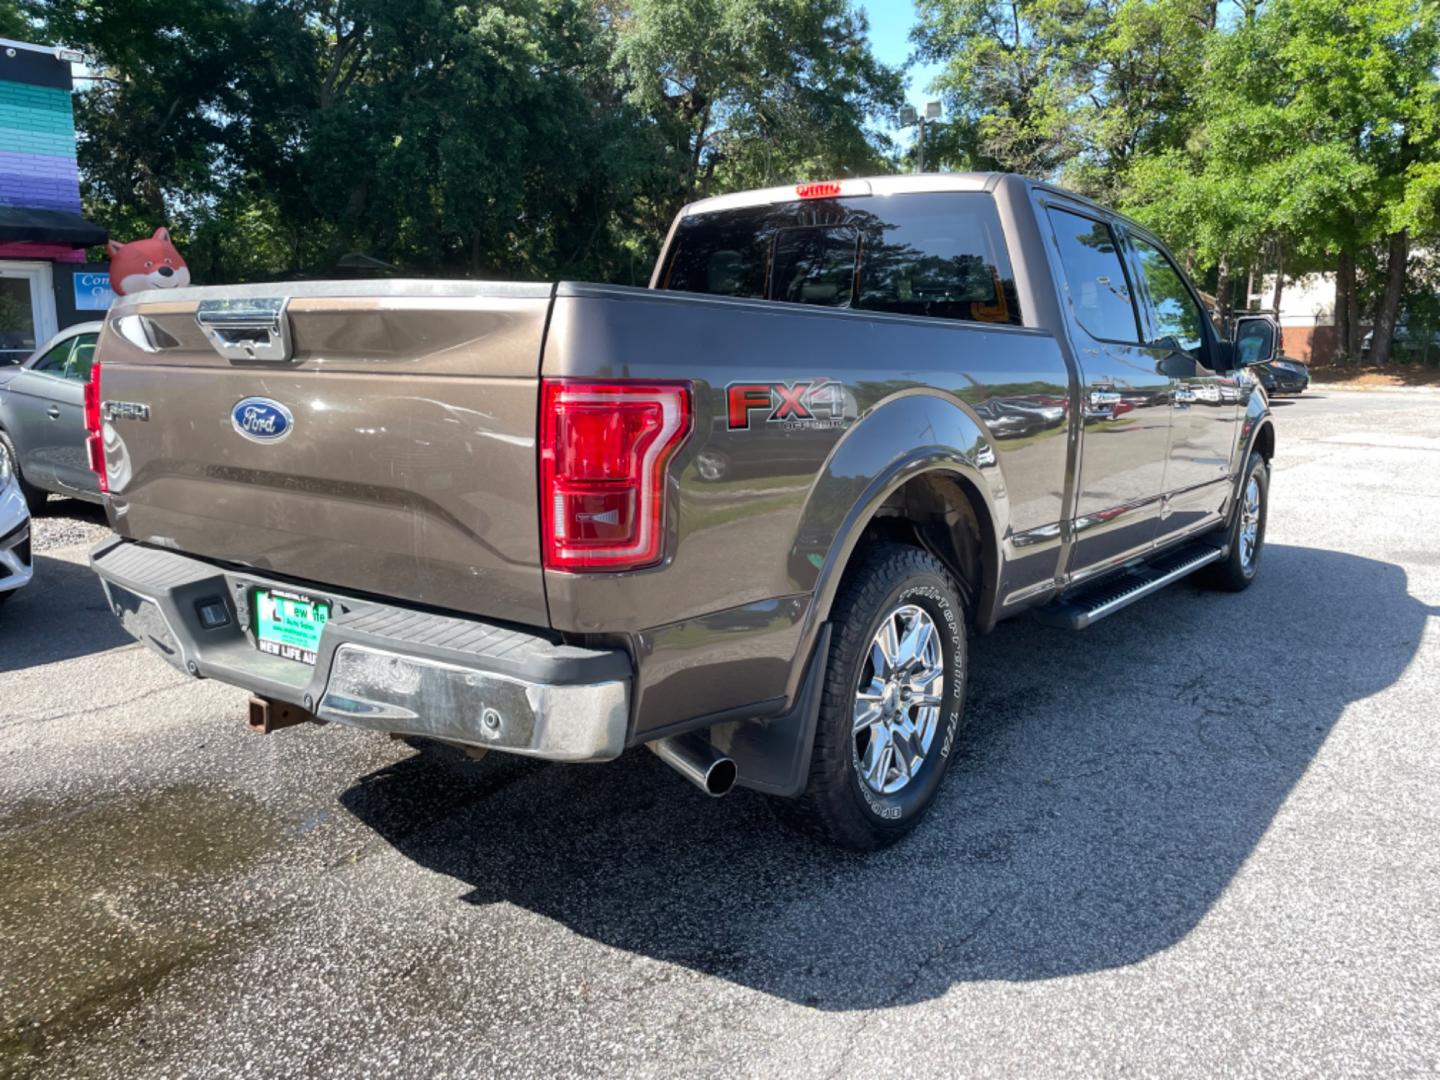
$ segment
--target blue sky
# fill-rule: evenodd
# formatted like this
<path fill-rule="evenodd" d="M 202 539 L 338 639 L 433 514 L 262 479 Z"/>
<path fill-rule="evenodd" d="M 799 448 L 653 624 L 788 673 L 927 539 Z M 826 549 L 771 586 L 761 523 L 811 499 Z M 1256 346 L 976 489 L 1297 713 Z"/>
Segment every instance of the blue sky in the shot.
<path fill-rule="evenodd" d="M 872 47 L 878 59 L 890 66 L 905 66 L 912 48 L 908 36 L 916 21 L 916 14 L 911 0 L 866 0 L 858 6 L 865 10 L 869 18 Z M 936 65 L 917 65 L 909 69 L 908 101 L 920 107 L 928 97 L 933 100 L 934 96 L 925 94 L 924 88 L 938 70 Z"/>

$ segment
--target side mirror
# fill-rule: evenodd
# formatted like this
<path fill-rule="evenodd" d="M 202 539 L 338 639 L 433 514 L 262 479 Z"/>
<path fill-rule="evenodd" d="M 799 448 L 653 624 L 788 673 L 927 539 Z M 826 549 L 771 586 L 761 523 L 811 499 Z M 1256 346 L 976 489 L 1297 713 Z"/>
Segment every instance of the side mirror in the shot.
<path fill-rule="evenodd" d="M 1279 329 L 1275 322 L 1267 316 L 1238 318 L 1235 324 L 1233 354 L 1240 367 L 1263 363 L 1275 358 L 1278 352 Z"/>

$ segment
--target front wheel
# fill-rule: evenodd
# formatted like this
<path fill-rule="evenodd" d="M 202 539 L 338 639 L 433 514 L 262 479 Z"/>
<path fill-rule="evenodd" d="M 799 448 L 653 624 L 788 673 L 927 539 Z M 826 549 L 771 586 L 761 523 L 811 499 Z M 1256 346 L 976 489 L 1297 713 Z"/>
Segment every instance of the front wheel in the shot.
<path fill-rule="evenodd" d="M 1248 588 L 1257 575 L 1264 547 L 1268 506 L 1269 464 L 1257 452 L 1249 458 L 1242 481 L 1240 494 L 1229 529 L 1227 557 L 1208 567 L 1207 582 L 1215 587 L 1227 591 L 1237 592 Z"/>
<path fill-rule="evenodd" d="M 967 682 L 966 627 L 962 602 L 943 564 L 921 549 L 884 542 L 871 548 L 844 584 L 831 614 L 834 625 L 808 783 L 799 800 L 777 800 L 776 811 L 790 823 L 839 846 L 868 851 L 891 844 L 910 831 L 930 807 L 953 756 Z"/>

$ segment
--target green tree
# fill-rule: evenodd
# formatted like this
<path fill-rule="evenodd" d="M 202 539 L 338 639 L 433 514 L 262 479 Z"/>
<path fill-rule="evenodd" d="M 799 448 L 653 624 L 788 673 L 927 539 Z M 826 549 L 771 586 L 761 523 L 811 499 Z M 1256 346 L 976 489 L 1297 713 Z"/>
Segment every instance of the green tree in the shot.
<path fill-rule="evenodd" d="M 76 94 L 83 184 L 89 213 L 121 236 L 172 223 L 199 282 L 327 273 L 360 263 L 408 272 L 533 277 L 578 276 L 642 283 L 674 209 L 698 192 L 800 175 L 882 167 L 885 142 L 866 125 L 898 101 L 900 76 L 875 62 L 849 0 L 699 0 L 622 4 L 596 0 L 512 0 L 487 4 L 434 0 L 110 0 L 39 7 L 46 39 L 80 47 L 95 58 L 100 77 Z"/>
<path fill-rule="evenodd" d="M 1081 191 L 1103 199 L 1115 196 L 1132 162 L 1142 155 L 1182 144 L 1192 119 L 1205 41 L 1213 29 L 1214 7 L 1209 0 L 923 0 L 914 37 L 919 58 L 944 65 L 933 86 L 944 95 L 951 120 L 938 135 L 934 148 L 947 165 L 972 168 L 998 168 L 1061 180 Z"/>
<path fill-rule="evenodd" d="M 1375 359 L 1385 363 L 1404 287 L 1411 239 L 1434 229 L 1437 85 L 1440 56 L 1436 6 L 1429 0 L 1274 0 L 1213 35 L 1208 48 L 1196 125 L 1185 143 L 1136 163 L 1125 188 L 1132 209 L 1172 239 L 1193 237 L 1202 263 L 1226 268 L 1230 259 L 1251 260 L 1266 242 L 1281 242 L 1292 267 L 1327 260 L 1338 276 L 1337 317 L 1345 353 L 1358 353 L 1359 280 L 1367 249 L 1379 246 L 1383 253 L 1376 312 Z"/>
<path fill-rule="evenodd" d="M 943 96 L 949 121 L 935 131 L 926 155 L 942 167 L 969 169 L 1000 169 L 1049 178 L 1080 149 L 1080 136 L 1073 107 L 1079 92 L 1070 44 L 1092 32 L 1095 21 L 1106 19 L 1106 11 L 1089 12 L 1079 3 L 1068 5 L 1070 14 L 1080 15 L 1083 28 L 1067 21 L 1062 0 L 918 0 L 919 21 L 912 36 L 920 59 L 944 66 L 931 87 Z"/>
<path fill-rule="evenodd" d="M 29 14 L 28 5 L 17 0 L 0 0 L 0 37 L 6 37 L 14 40 L 29 41 L 33 40 L 34 26 Z"/>
<path fill-rule="evenodd" d="M 614 64 L 631 102 L 654 121 L 663 140 L 674 194 L 656 207 L 659 226 L 686 200 L 712 192 L 816 176 L 836 176 L 883 169 L 886 141 L 867 125 L 877 116 L 893 113 L 902 98 L 901 74 L 877 62 L 868 44 L 866 19 L 846 0 L 630 0 L 606 5 L 608 21 L 618 35 Z"/>

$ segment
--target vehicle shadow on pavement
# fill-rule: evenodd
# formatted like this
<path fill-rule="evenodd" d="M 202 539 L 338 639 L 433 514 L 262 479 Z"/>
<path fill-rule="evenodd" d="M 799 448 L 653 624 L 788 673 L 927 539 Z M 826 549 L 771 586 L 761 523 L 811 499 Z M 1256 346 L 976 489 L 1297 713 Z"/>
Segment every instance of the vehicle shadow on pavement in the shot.
<path fill-rule="evenodd" d="M 414 862 L 465 883 L 470 904 L 515 904 L 600 943 L 825 1010 L 873 1008 L 925 1001 L 969 980 L 1035 980 L 1111 969 L 1140 961 L 1183 940 L 1227 888 L 1347 706 L 1395 683 L 1418 650 L 1426 620 L 1440 612 L 1410 597 L 1404 572 L 1391 564 L 1328 551 L 1271 545 L 1260 583 L 1233 597 L 1182 584 L 1078 635 L 1019 621 L 973 643 L 971 696 L 962 753 L 928 821 L 896 848 L 865 857 L 833 851 L 783 830 L 751 792 L 708 801 L 643 750 L 603 768 L 553 767 L 492 755 L 457 783 L 457 755 L 432 747 L 360 781 L 342 795 L 341 803 Z"/>
<path fill-rule="evenodd" d="M 92 654 L 134 643 L 110 611 L 98 579 L 88 566 L 40 554 L 35 557 L 33 581 L 15 594 L 0 611 L 0 673 Z"/>

